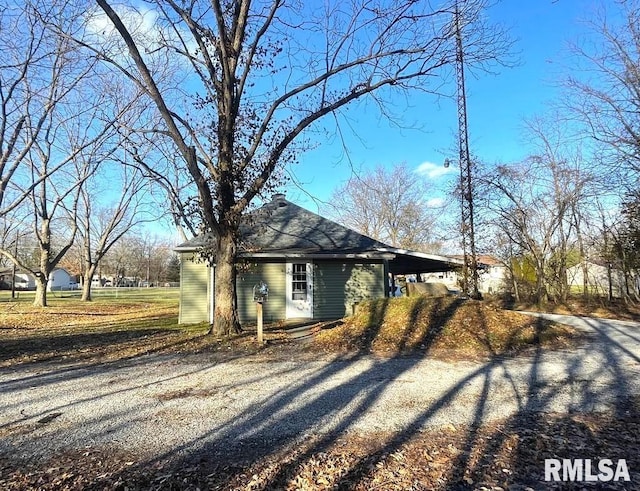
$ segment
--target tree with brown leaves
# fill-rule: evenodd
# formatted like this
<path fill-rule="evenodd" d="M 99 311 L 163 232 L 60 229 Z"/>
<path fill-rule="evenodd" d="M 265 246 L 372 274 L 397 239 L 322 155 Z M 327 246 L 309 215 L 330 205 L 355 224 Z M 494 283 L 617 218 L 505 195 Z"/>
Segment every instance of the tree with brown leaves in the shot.
<path fill-rule="evenodd" d="M 384 109 L 396 92 L 415 90 L 438 92 L 455 56 L 453 37 L 454 2 L 444 2 L 438 9 L 429 3 L 412 0 L 385 0 L 328 1 L 321 4 L 283 1 L 149 0 L 143 14 L 153 21 L 151 45 L 131 22 L 132 6 L 114 8 L 108 0 L 96 0 L 123 43 L 120 52 L 106 52 L 99 43 L 84 39 L 82 43 L 98 52 L 153 100 L 164 124 L 153 131 L 172 139 L 195 185 L 204 232 L 212 235 L 211 263 L 215 263 L 215 310 L 213 332 L 222 336 L 240 330 L 235 304 L 235 283 L 240 223 L 253 200 L 274 190 L 285 166 L 297 160 L 297 152 L 305 147 L 303 137 L 325 116 L 334 114 L 358 99 L 370 98 Z M 488 3 L 484 0 L 457 1 L 467 25 L 467 63 L 482 64 L 500 58 L 510 47 L 501 29 L 487 25 L 483 13 Z M 179 98 L 174 88 L 162 84 L 148 63 L 154 56 L 186 73 Z"/>

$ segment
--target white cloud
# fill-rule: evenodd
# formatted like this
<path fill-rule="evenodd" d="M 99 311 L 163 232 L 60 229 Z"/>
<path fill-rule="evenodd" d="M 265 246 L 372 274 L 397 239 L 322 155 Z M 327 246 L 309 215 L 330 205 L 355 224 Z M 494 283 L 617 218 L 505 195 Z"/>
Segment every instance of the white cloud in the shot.
<path fill-rule="evenodd" d="M 443 198 L 437 197 L 435 198 L 430 199 L 426 202 L 426 206 L 429 208 L 441 208 L 445 205 L 445 201 Z"/>
<path fill-rule="evenodd" d="M 428 177 L 432 179 L 436 179 L 449 174 L 455 174 L 457 167 L 452 165 L 448 168 L 444 166 L 444 163 L 440 164 L 435 164 L 427 161 L 421 164 L 417 167 L 416 172 L 420 174 Z"/>
<path fill-rule="evenodd" d="M 158 16 L 157 12 L 151 9 L 147 8 L 136 9 L 128 6 L 118 5 L 113 8 L 134 37 L 148 40 L 157 36 L 157 22 Z M 87 27 L 89 31 L 107 37 L 116 34 L 116 30 L 107 15 L 101 10 L 96 8 L 88 13 L 88 20 Z"/>
<path fill-rule="evenodd" d="M 195 53 L 197 46 L 188 31 L 179 26 L 167 27 L 166 22 L 162 22 L 157 11 L 143 6 L 136 8 L 131 6 L 117 5 L 114 9 L 131 34 L 139 48 L 149 61 L 157 61 L 161 63 L 166 63 L 164 57 L 155 55 L 161 51 L 166 52 L 166 45 L 171 44 L 183 49 L 182 42 L 173 30 L 174 28 L 182 31 L 182 39 L 187 43 L 187 50 L 191 53 Z M 129 58 L 128 50 L 108 16 L 97 7 L 87 12 L 87 23 L 86 32 L 91 42 L 102 47 L 109 55 L 119 61 Z M 184 60 L 178 56 L 175 61 L 179 63 Z"/>

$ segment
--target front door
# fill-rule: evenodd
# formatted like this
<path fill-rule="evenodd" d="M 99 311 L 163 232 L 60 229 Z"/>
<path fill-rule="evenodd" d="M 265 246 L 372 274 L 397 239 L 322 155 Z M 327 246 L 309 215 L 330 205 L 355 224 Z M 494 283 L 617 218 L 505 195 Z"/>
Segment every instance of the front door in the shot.
<path fill-rule="evenodd" d="M 286 265 L 286 293 L 287 297 L 286 306 L 286 318 L 313 318 L 313 264 L 309 262 L 288 262 Z"/>

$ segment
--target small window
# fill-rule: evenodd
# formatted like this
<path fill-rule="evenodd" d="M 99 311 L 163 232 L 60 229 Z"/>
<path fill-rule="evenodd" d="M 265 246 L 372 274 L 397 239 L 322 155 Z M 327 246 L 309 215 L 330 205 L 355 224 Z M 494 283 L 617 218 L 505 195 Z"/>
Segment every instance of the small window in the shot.
<path fill-rule="evenodd" d="M 294 263 L 292 271 L 292 300 L 307 300 L 307 267 L 306 263 Z"/>

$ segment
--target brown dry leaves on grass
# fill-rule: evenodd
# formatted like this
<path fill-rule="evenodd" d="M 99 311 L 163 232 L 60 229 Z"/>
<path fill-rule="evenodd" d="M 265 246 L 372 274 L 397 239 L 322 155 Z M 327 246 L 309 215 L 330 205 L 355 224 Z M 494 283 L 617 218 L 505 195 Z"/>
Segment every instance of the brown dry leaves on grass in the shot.
<path fill-rule="evenodd" d="M 219 361 L 237 356 L 258 355 L 265 357 L 305 357 L 350 352 L 373 353 L 385 356 L 420 354 L 443 358 L 484 357 L 512 354 L 530 349 L 534 346 L 566 347 L 580 339 L 580 335 L 569 327 L 549 324 L 519 313 L 500 309 L 488 303 L 451 298 L 410 297 L 412 298 L 382 299 L 362 304 L 356 316 L 348 318 L 336 327 L 314 333 L 313 342 L 304 346 L 290 340 L 282 328 L 266 332 L 268 343 L 265 347 L 257 344 L 254 333 L 249 332 L 227 339 L 219 339 L 206 334 L 208 326 L 204 324 L 186 327 L 177 325 L 176 302 L 94 302 L 88 306 L 78 301 L 69 301 L 44 309 L 37 309 L 23 303 L 0 305 L 0 337 L 3 348 L 0 358 L 0 367 L 42 361 L 62 361 L 70 363 L 108 362 L 153 353 L 179 353 L 185 355 L 208 355 Z"/>
<path fill-rule="evenodd" d="M 86 304 L 76 300 L 70 300 L 65 302 L 50 306 L 45 309 L 34 307 L 26 303 L 15 303 L 5 302 L 0 305 L 0 329 L 7 330 L 27 330 L 34 329 L 61 333 L 74 331 L 78 326 L 89 330 L 93 327 L 103 328 L 111 326 L 125 325 L 139 319 L 149 319 L 151 310 L 154 317 L 160 318 L 175 315 L 176 305 L 172 304 L 165 305 L 157 303 L 143 302 L 111 302 L 105 301 Z"/>
<path fill-rule="evenodd" d="M 207 354 L 217 360 L 260 353 L 268 356 L 288 348 L 287 336 L 281 329 L 267 333 L 266 338 L 273 344 L 259 347 L 253 334 L 248 332 L 229 339 L 219 339 L 207 334 L 209 325 L 181 326 L 177 324 L 177 300 L 168 302 L 138 301 L 101 301 L 88 304 L 75 300 L 67 300 L 43 309 L 24 303 L 0 303 L 0 367 L 38 362 L 101 363 L 127 359 L 148 354 L 177 354 L 190 355 Z"/>
<path fill-rule="evenodd" d="M 640 303 L 636 302 L 626 302 L 622 299 L 614 299 L 610 301 L 605 298 L 595 297 L 587 299 L 577 296 L 573 296 L 564 303 L 549 303 L 542 305 L 523 303 L 512 306 L 517 310 L 546 312 L 567 315 L 571 315 L 628 320 L 640 321 Z"/>
<path fill-rule="evenodd" d="M 186 333 L 178 330 L 174 305 L 169 305 L 139 302 L 121 302 L 84 304 L 78 301 L 67 301 L 44 309 L 33 307 L 24 303 L 4 303 L 0 305 L 0 338 L 3 348 L 0 354 L 0 366 L 14 366 L 22 363 L 48 361 L 83 362 L 109 361 L 154 352 L 167 347 L 176 346 L 192 337 L 194 333 Z"/>
<path fill-rule="evenodd" d="M 551 323 L 516 312 L 503 310 L 485 302 L 448 297 L 432 298 L 422 296 L 375 300 L 361 304 L 356 315 L 345 320 L 342 325 L 318 334 L 314 341 L 318 348 L 330 351 L 338 350 L 368 352 L 384 355 L 404 355 L 414 353 L 427 353 L 431 356 L 442 357 L 487 357 L 512 354 L 529 350 L 536 345 L 557 348 L 567 347 L 581 339 L 581 334 L 569 327 Z"/>
<path fill-rule="evenodd" d="M 373 490 L 469 490 L 582 489 L 582 485 L 544 482 L 544 459 L 551 458 L 625 459 L 631 475 L 631 482 L 598 483 L 597 489 L 640 490 L 640 400 L 635 398 L 618 407 L 619 414 L 606 413 L 586 415 L 522 414 L 477 428 L 447 426 L 437 430 L 424 432 L 355 434 L 343 434 L 334 438 L 310 437 L 295 448 L 261 449 L 262 457 L 252 462 L 248 454 L 244 460 L 227 461 L 195 455 L 178 462 L 148 461 L 119 450 L 90 448 L 58 455 L 47 462 L 20 462 L 0 457 L 0 488 L 8 490 L 197 490 L 327 490 L 331 489 L 364 491 Z"/>

